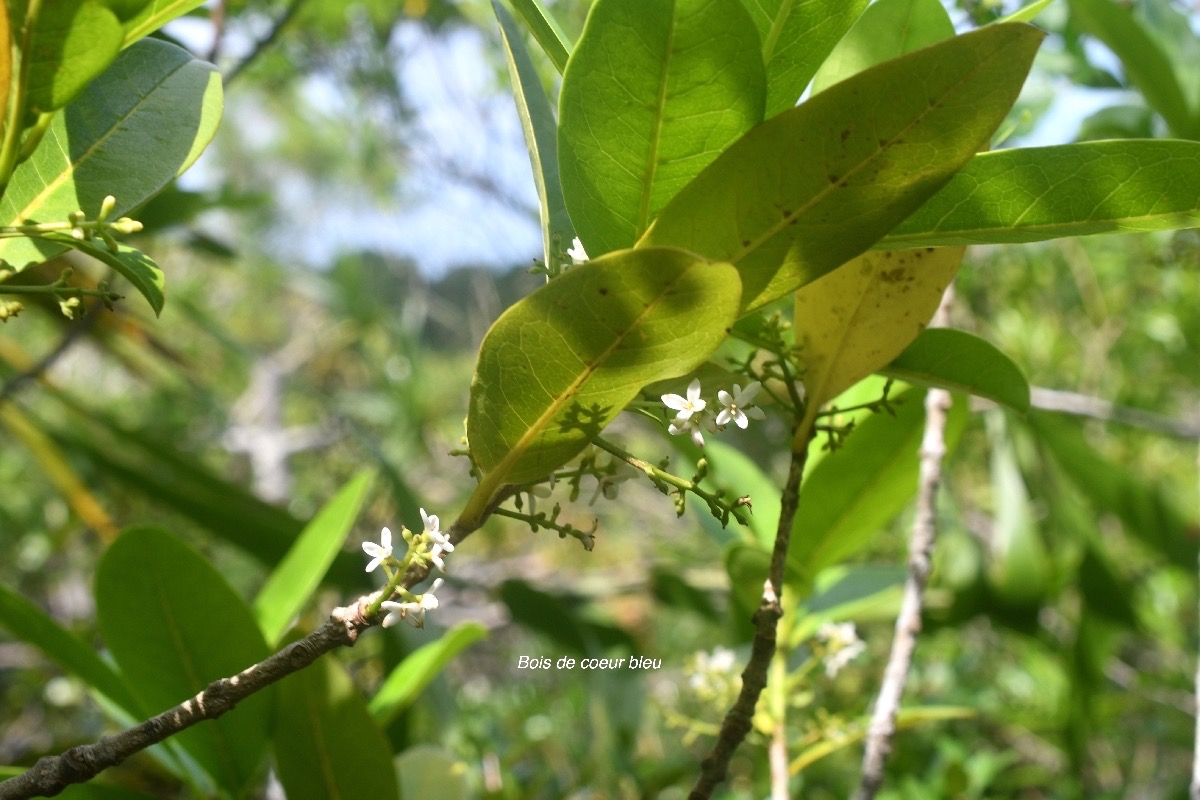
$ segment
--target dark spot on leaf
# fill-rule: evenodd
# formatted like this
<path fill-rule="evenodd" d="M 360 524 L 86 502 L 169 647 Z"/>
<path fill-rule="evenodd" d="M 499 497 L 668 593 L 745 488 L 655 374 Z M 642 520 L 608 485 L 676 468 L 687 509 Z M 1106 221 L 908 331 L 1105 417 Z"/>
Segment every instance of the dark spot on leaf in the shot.
<path fill-rule="evenodd" d="M 851 133 L 851 129 L 845 129 L 841 132 L 840 137 L 843 142 L 847 140 Z"/>
<path fill-rule="evenodd" d="M 901 268 L 895 268 L 895 269 L 883 271 L 879 274 L 881 280 L 886 283 L 896 283 L 904 279 L 904 270 Z"/>
<path fill-rule="evenodd" d="M 831 173 L 828 177 L 830 183 L 837 183 L 839 176 Z"/>
<path fill-rule="evenodd" d="M 726 334 L 730 334 L 732 332 L 732 328 L 727 326 L 728 327 L 725 327 L 724 331 Z"/>
<path fill-rule="evenodd" d="M 743 239 L 741 243 L 743 247 L 749 247 L 751 244 L 750 240 L 746 239 Z"/>
<path fill-rule="evenodd" d="M 599 294 L 603 296 L 607 296 L 609 290 L 605 287 L 600 287 L 599 290 Z"/>
<path fill-rule="evenodd" d="M 935 248 L 931 247 L 927 247 L 926 249 L 925 247 L 925 252 L 931 253 L 934 252 Z"/>

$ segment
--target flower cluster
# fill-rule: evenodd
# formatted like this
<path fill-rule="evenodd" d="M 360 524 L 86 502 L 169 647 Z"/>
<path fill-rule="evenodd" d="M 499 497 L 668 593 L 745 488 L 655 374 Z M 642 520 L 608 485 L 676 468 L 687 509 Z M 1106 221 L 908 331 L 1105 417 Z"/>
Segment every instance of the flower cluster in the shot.
<path fill-rule="evenodd" d="M 408 545 L 408 550 L 402 561 L 394 555 L 391 530 L 385 526 L 382 530 L 379 543 L 365 542 L 362 546 L 364 553 L 371 558 L 365 569 L 368 573 L 382 567 L 390 583 L 400 573 L 405 571 L 414 563 L 432 564 L 446 572 L 444 556 L 455 549 L 448 535 L 440 530 L 440 518 L 436 515 L 429 515 L 422 507 L 423 532 L 415 534 L 402 527 L 402 536 Z M 423 595 L 414 595 L 402 588 L 397 590 L 406 598 L 405 602 L 384 601 L 380 606 L 389 612 L 383 621 L 385 628 L 402 619 L 419 628 L 424 626 L 425 611 L 438 608 L 438 600 L 433 594 L 443 582 L 439 577 Z"/>
<path fill-rule="evenodd" d="M 760 420 L 765 418 L 764 412 L 753 403 L 761 387 L 760 381 L 753 381 L 744 388 L 734 383 L 732 393 L 723 389 L 718 392 L 717 398 L 721 408 L 713 415 L 706 400 L 702 399 L 700 381 L 696 378 L 688 385 L 686 397 L 676 394 L 664 394 L 661 398 L 665 406 L 676 413 L 668 428 L 672 436 L 687 432 L 697 447 L 704 447 L 704 431 L 715 433 L 722 430 L 732 422 L 742 429 L 747 429 L 750 418 Z"/>
<path fill-rule="evenodd" d="M 866 650 L 866 645 L 857 635 L 854 623 L 824 623 L 817 632 L 817 638 L 825 644 L 824 663 L 827 677 L 832 678 L 851 661 Z"/>

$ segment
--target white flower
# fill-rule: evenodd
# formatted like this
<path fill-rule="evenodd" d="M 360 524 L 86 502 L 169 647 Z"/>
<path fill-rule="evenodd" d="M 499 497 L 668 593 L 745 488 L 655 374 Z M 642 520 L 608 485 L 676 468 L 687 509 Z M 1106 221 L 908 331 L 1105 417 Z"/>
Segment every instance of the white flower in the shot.
<path fill-rule="evenodd" d="M 687 397 L 685 398 L 677 394 L 665 394 L 660 397 L 662 401 L 668 408 L 677 412 L 674 421 L 674 425 L 680 425 L 706 408 L 706 401 L 700 398 L 701 386 L 699 379 L 694 379 L 687 388 Z"/>
<path fill-rule="evenodd" d="M 748 416 L 760 420 L 765 418 L 764 411 L 752 405 L 754 399 L 761 387 L 761 382 L 754 381 L 743 389 L 738 385 L 734 384 L 732 395 L 724 390 L 718 391 L 718 398 L 723 407 L 716 417 L 716 423 L 718 427 L 725 427 L 731 420 L 739 427 L 745 430 L 748 426 Z"/>
<path fill-rule="evenodd" d="M 424 527 L 424 534 L 432 545 L 430 553 L 430 559 L 441 571 L 446 571 L 445 564 L 442 558 L 443 553 L 449 553 L 455 549 L 448 536 L 440 530 L 440 518 L 436 515 L 428 515 L 422 507 L 420 511 Z"/>
<path fill-rule="evenodd" d="M 400 620 L 404 620 L 416 628 L 424 628 L 425 611 L 439 608 L 439 600 L 433 593 L 443 584 L 443 579 L 437 578 L 430 587 L 417 601 L 400 603 L 392 601 L 384 601 L 381 606 L 389 611 L 382 623 L 383 627 L 389 627 Z"/>
<path fill-rule="evenodd" d="M 681 420 L 677 417 L 675 421 L 668 426 L 668 430 L 671 435 L 677 435 L 681 433 L 689 433 L 694 444 L 698 447 L 703 447 L 705 442 L 701 428 L 701 424 L 703 420 L 700 415 L 691 415 L 685 419 Z"/>
<path fill-rule="evenodd" d="M 577 265 L 589 261 L 588 257 L 578 237 L 574 237 L 572 241 L 572 247 L 567 250 L 567 254 L 572 258 L 573 262 Z"/>
<path fill-rule="evenodd" d="M 826 675 L 830 678 L 835 677 L 838 672 L 852 660 L 865 651 L 866 645 L 857 635 L 854 623 L 847 622 L 842 624 L 826 623 L 822 625 L 817 634 L 818 638 L 827 644 L 827 650 L 824 658 Z"/>
<path fill-rule="evenodd" d="M 381 532 L 381 544 L 376 544 L 373 542 L 364 542 L 361 546 L 367 555 L 372 557 L 366 568 L 366 572 L 371 572 L 392 556 L 392 535 L 389 528 L 384 527 Z"/>

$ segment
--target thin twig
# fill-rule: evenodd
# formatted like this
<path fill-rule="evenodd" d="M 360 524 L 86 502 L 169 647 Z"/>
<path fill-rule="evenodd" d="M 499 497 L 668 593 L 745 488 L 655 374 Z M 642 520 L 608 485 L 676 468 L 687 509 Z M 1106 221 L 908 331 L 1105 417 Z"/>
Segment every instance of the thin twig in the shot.
<path fill-rule="evenodd" d="M 6 401 L 26 384 L 35 380 L 45 373 L 50 367 L 70 350 L 72 346 L 97 324 L 104 306 L 100 301 L 90 305 L 81 319 L 69 326 L 57 345 L 32 366 L 7 380 L 0 388 L 0 402 Z"/>
<path fill-rule="evenodd" d="M 1030 404 L 1032 408 L 1115 423 L 1183 439 L 1200 439 L 1200 419 L 1176 419 L 1140 409 L 1121 405 L 1090 395 L 1035 386 L 1030 389 Z M 978 398 L 972 398 L 972 410 L 995 408 L 995 403 Z"/>
<path fill-rule="evenodd" d="M 799 446 L 793 447 L 788 475 L 781 497 L 780 517 L 767 579 L 764 584 L 761 602 L 753 617 L 755 630 L 749 660 L 742 674 L 742 686 L 737 699 L 726 715 L 712 749 L 701 763 L 701 773 L 689 794 L 689 800 L 707 800 L 718 785 L 726 779 L 729 763 L 735 751 L 752 727 L 752 720 L 758 699 L 766 685 L 768 672 L 776 647 L 777 625 L 782 613 L 781 600 L 784 572 L 794 519 L 799 500 L 799 489 L 808 451 L 808 441 Z"/>
<path fill-rule="evenodd" d="M 24 800 L 32 797 L 57 795 L 69 785 L 89 781 L 105 769 L 118 765 L 134 754 L 166 739 L 202 721 L 216 719 L 232 709 L 241 701 L 285 677 L 312 664 L 318 657 L 339 647 L 352 646 L 361 632 L 374 624 L 364 616 L 370 601 L 365 596 L 350 606 L 334 609 L 329 618 L 320 628 L 235 676 L 215 681 L 194 697 L 158 715 L 120 733 L 91 744 L 73 747 L 59 755 L 42 757 L 25 773 L 0 783 L 0 800 Z"/>
<path fill-rule="evenodd" d="M 232 709 L 240 702 L 289 675 L 309 666 L 321 655 L 341 647 L 353 646 L 361 632 L 381 622 L 377 604 L 384 598 L 373 595 L 361 597 L 351 605 L 334 609 L 329 618 L 320 628 L 234 676 L 217 680 L 196 696 L 123 732 L 95 743 L 73 747 L 59 755 L 42 757 L 25 773 L 0 783 L 0 800 L 26 800 L 33 797 L 57 795 L 69 785 L 89 781 L 107 768 L 118 765 L 133 755 L 202 721 L 216 719 Z M 398 584 L 407 589 L 423 581 L 430 571 L 427 564 L 413 563 Z M 446 532 L 452 542 L 459 543 L 479 527 L 466 528 L 456 522 Z M 487 509 L 488 514 L 512 493 L 502 491 Z"/>
<path fill-rule="evenodd" d="M 1196 731 L 1195 735 L 1192 777 L 1189 796 L 1193 800 L 1200 800 L 1200 713 L 1196 713 Z M 1195 679 L 1196 698 L 1200 698 L 1200 657 L 1198 657 Z M 1196 465 L 1198 482 L 1200 482 L 1200 436 L 1197 436 L 1197 456 Z"/>
<path fill-rule="evenodd" d="M 223 83 L 226 88 L 249 66 L 268 49 L 299 10 L 304 0 L 291 0 L 282 14 L 275 21 L 265 36 L 255 42 L 249 53 L 225 73 L 223 77 Z"/>
<path fill-rule="evenodd" d="M 861 780 L 854 800 L 872 800 L 883 783 L 885 764 L 896 728 L 896 720 L 922 622 L 923 593 L 931 571 L 933 551 L 937 533 L 936 500 L 946 448 L 945 433 L 947 414 L 952 402 L 951 394 L 943 389 L 929 389 L 925 401 L 926 419 L 921 447 L 916 512 L 909 546 L 908 573 L 890 654 L 867 733 Z M 934 317 L 933 325 L 945 325 L 953 289 L 948 289 Z"/>

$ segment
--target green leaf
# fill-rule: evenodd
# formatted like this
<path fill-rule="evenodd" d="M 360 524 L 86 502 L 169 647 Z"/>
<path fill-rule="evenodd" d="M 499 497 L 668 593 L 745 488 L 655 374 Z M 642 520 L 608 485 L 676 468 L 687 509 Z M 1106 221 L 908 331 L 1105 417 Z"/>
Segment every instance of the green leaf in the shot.
<path fill-rule="evenodd" d="M 984 28 L 868 69 L 756 127 L 726 151 L 666 206 L 641 244 L 676 246 L 737 265 L 742 275 L 744 308 L 748 312 L 787 294 L 863 252 L 928 199 L 985 144 L 1014 101 L 1043 34 L 1028 25 L 1004 25 Z"/>
<path fill-rule="evenodd" d="M 79 678 L 135 719 L 143 716 L 143 712 L 123 678 L 89 646 L 61 626 L 50 616 L 8 587 L 0 583 L 0 625 L 14 637 L 34 646 L 65 670 Z"/>
<path fill-rule="evenodd" d="M 1195 138 L 1200 133 L 1169 58 L 1129 8 L 1107 0 L 1069 0 L 1073 19 L 1083 30 L 1099 39 L 1119 58 L 1128 83 L 1137 88 L 1149 103 L 1165 120 L 1174 136 L 1182 138 Z"/>
<path fill-rule="evenodd" d="M 1027 5 L 1018 9 L 1000 20 L 1000 22 L 1030 22 L 1035 18 L 1055 0 L 1035 0 Z"/>
<path fill-rule="evenodd" d="M 535 38 L 560 74 L 565 70 L 571 50 L 570 42 L 553 17 L 542 5 L 541 0 L 509 0 L 515 10 L 529 27 Z M 518 39 L 514 34 L 505 30 L 506 39 Z M 505 24 L 501 18 L 501 25 Z"/>
<path fill-rule="evenodd" d="M 387 740 L 346 671 L 335 658 L 326 655 L 307 668 L 285 678 L 280 684 L 276 726 L 272 740 L 278 776 L 290 800 L 398 800 L 399 796 L 391 749 Z"/>
<path fill-rule="evenodd" d="M 879 0 L 866 9 L 842 39 L 838 42 L 813 78 L 812 91 L 814 95 L 835 84 L 874 65 L 953 37 L 955 30 L 947 12 L 939 0 Z"/>
<path fill-rule="evenodd" d="M 508 579 L 500 587 L 499 598 L 508 608 L 514 622 L 555 642 L 559 649 L 575 654 L 598 655 L 616 650 L 623 652 L 637 652 L 636 644 L 628 633 L 616 625 L 588 619 L 586 598 L 567 590 L 550 592 L 539 590 L 524 580 Z"/>
<path fill-rule="evenodd" d="M 484 474 L 475 496 L 488 500 L 502 484 L 520 484 L 543 477 L 573 457 L 651 381 L 684 374 L 698 365 L 721 343 L 736 314 L 739 300 L 738 272 L 728 264 L 711 264 L 691 254 L 671 249 L 641 249 L 618 252 L 567 272 L 511 307 L 496 321 L 483 340 L 472 385 L 467 428 L 472 455 Z"/>
<path fill-rule="evenodd" d="M 762 119 L 766 83 L 754 26 L 738 0 L 676 0 L 666 3 L 646 3 L 642 0 L 598 0 L 592 7 L 582 35 L 566 68 L 560 95 L 559 164 L 563 192 L 572 221 L 586 249 L 592 257 L 633 245 L 664 205 L 724 149 Z"/>
<path fill-rule="evenodd" d="M 1200 531 L 1157 485 L 1146 481 L 1120 464 L 1106 457 L 1087 444 L 1078 426 L 1050 413 L 1033 411 L 1026 419 L 1050 455 L 1068 477 L 1099 512 L 1113 514 L 1121 520 L 1127 532 L 1184 570 L 1194 570 L 1199 549 Z"/>
<path fill-rule="evenodd" d="M 270 646 L 277 644 L 298 612 L 306 605 L 340 550 L 360 511 L 374 477 L 371 471 L 363 470 L 347 483 L 311 520 L 267 580 L 254 601 L 254 612 L 264 636 Z"/>
<path fill-rule="evenodd" d="M 57 234 L 38 238 L 48 245 L 42 249 L 51 254 L 46 257 L 53 257 L 62 246 L 84 253 L 109 266 L 128 280 L 143 296 L 157 315 L 161 314 L 165 301 L 164 287 L 165 277 L 160 267 L 147 255 L 135 248 L 118 242 L 115 252 L 101 242 L 75 239 L 65 234 Z M 27 240 L 32 246 L 37 246 L 37 240 Z"/>
<path fill-rule="evenodd" d="M 918 454 L 924 427 L 923 391 L 912 389 L 900 394 L 895 416 L 876 413 L 859 424 L 841 447 L 823 459 L 806 477 L 802 486 L 788 559 L 789 568 L 804 581 L 797 587 L 803 594 L 817 572 L 857 552 L 907 505 L 916 492 L 919 465 Z M 949 410 L 945 435 L 948 453 L 956 446 L 968 418 L 967 404 L 959 398 Z"/>
<path fill-rule="evenodd" d="M 538 198 L 544 250 L 543 263 L 549 267 L 558 263 L 575 235 L 562 193 L 558 169 L 557 126 L 549 100 L 546 96 L 515 22 L 498 0 L 493 0 L 493 7 L 499 23 L 518 113 L 530 159 Z"/>
<path fill-rule="evenodd" d="M 780 493 L 775 483 L 749 456 L 733 447 L 717 440 L 711 440 L 706 443 L 705 454 L 709 462 L 708 482 L 710 486 L 717 486 L 741 496 L 749 496 L 753 502 L 748 525 L 756 541 L 768 550 L 772 547 L 776 536 L 780 513 Z M 695 503 L 691 506 L 697 514 L 711 517 L 711 513 L 703 503 Z"/>
<path fill-rule="evenodd" d="M 743 0 L 759 32 L 768 85 L 765 113 L 769 118 L 795 105 L 821 64 L 867 6 L 866 0 Z"/>
<path fill-rule="evenodd" d="M 995 594 L 1008 604 L 1020 607 L 1035 607 L 1043 600 L 1050 582 L 1052 565 L 1034 517 L 1033 506 L 1016 458 L 1012 442 L 1005 430 L 1003 414 L 990 412 L 987 416 L 987 427 L 991 451 L 990 469 L 994 510 L 987 575 L 987 579 Z"/>
<path fill-rule="evenodd" d="M 478 796 L 469 787 L 467 781 L 468 768 L 450 752 L 438 746 L 425 744 L 406 749 L 396 760 L 396 767 L 402 787 L 401 796 L 405 798 L 437 798 L 441 800 L 469 800 Z"/>
<path fill-rule="evenodd" d="M 924 330 L 961 265 L 963 248 L 929 248 L 921 250 L 872 251 L 864 254 L 798 290 L 795 295 L 794 335 L 804 373 L 810 420 L 819 407 L 865 377 L 885 366 Z"/>
<path fill-rule="evenodd" d="M 1163 230 L 1200 226 L 1200 200 L 1195 189 L 1200 183 L 1200 142 L 1131 140 L 1116 140 L 1034 148 L 1013 149 L 979 154 L 924 206 L 877 243 L 876 247 L 906 247 L 985 243 L 1018 243 L 1089 234 Z"/>
<path fill-rule="evenodd" d="M 121 48 L 122 36 L 121 24 L 113 12 L 95 0 L 60 0 L 37 15 L 25 63 L 28 108 L 36 112 L 49 112 L 62 108 L 113 62 Z"/>
<path fill-rule="evenodd" d="M 110 67 L 56 116 L 34 153 L 18 166 L 0 203 L 0 225 L 64 222 L 72 212 L 81 210 L 93 218 L 107 195 L 116 197 L 114 216 L 121 216 L 156 193 L 194 161 L 215 133 L 222 105 L 220 79 L 213 66 L 196 60 L 180 48 L 159 40 L 146 40 L 120 54 Z M 0 257 L 19 271 L 32 263 L 40 262 L 66 249 L 65 245 L 22 239 L 0 239 Z"/>
<path fill-rule="evenodd" d="M 156 713 L 193 697 L 217 679 L 234 675 L 269 655 L 250 609 L 206 560 L 176 537 L 161 528 L 131 528 L 107 549 L 98 566 L 95 586 L 99 627 L 107 646 L 142 706 Z M 261 692 L 240 702 L 236 709 L 215 720 L 203 722 L 173 737 L 220 785 L 236 795 L 257 773 L 266 748 L 271 692 Z"/>
<path fill-rule="evenodd" d="M 205 0 L 106 0 L 106 4 L 116 12 L 124 25 L 124 38 L 123 47 L 128 48 L 139 40 L 162 27 L 168 22 L 181 16 L 202 5 Z"/>
<path fill-rule="evenodd" d="M 851 609 L 887 590 L 903 585 L 908 573 L 902 566 L 881 565 L 855 565 L 846 567 L 832 567 L 828 571 L 836 571 L 837 575 L 827 586 L 822 587 L 805 603 L 805 610 L 810 614 L 820 614 L 829 618 L 846 619 L 852 615 Z"/>
<path fill-rule="evenodd" d="M 423 690 L 455 656 L 477 641 L 487 637 L 488 633 L 484 626 L 475 622 L 466 622 L 458 625 L 445 632 L 439 639 L 422 646 L 410 654 L 392 670 L 368 705 L 370 713 L 381 726 L 385 726 L 410 705 Z"/>
<path fill-rule="evenodd" d="M 940 387 L 985 398 L 1023 413 L 1029 410 L 1030 402 L 1030 387 L 1020 368 L 1005 354 L 988 341 L 963 331 L 947 329 L 931 329 L 925 331 L 882 371 L 889 376 L 898 378 L 912 384 Z"/>

